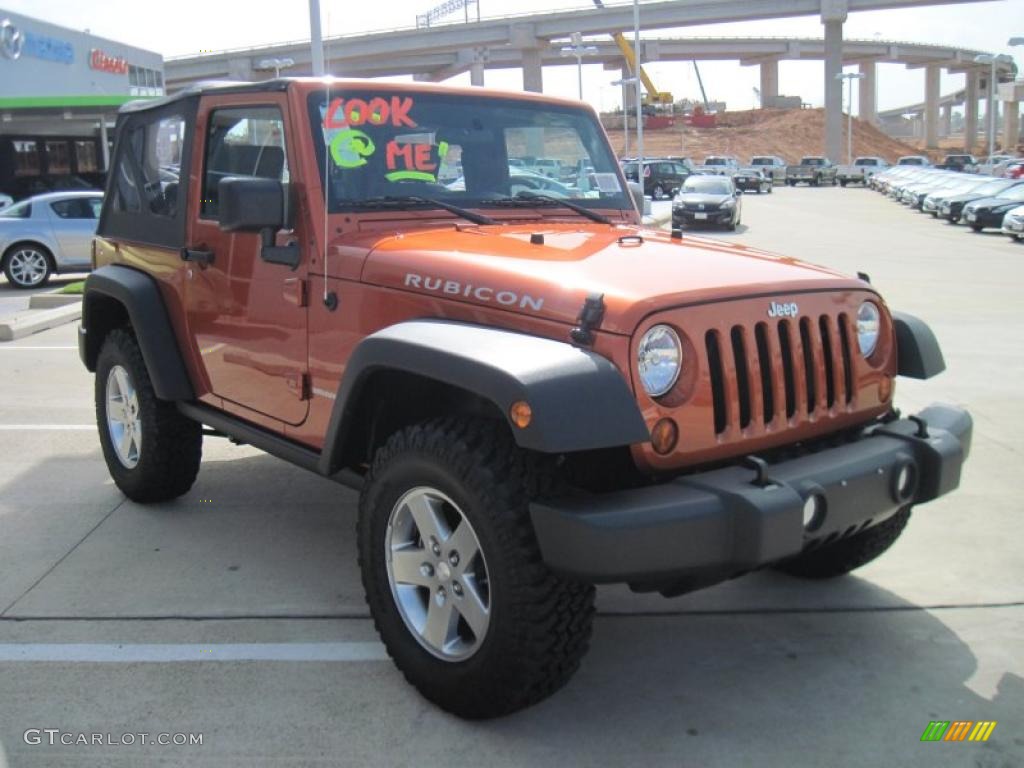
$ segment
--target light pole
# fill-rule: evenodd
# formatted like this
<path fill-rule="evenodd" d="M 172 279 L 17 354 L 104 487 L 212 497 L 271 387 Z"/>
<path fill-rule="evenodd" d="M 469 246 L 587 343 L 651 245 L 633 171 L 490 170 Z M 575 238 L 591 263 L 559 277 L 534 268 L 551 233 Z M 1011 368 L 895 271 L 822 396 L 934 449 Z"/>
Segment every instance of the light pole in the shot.
<path fill-rule="evenodd" d="M 991 168 L 994 152 L 996 128 L 995 117 L 996 65 L 1004 63 L 1012 63 L 1012 57 L 1004 55 L 980 54 L 974 57 L 974 62 L 983 65 L 987 64 L 990 68 L 990 74 L 988 84 L 988 101 L 987 112 L 988 134 L 988 163 Z M 1010 42 L 1014 40 L 1020 38 L 1013 38 Z"/>
<path fill-rule="evenodd" d="M 635 76 L 613 81 L 612 85 L 623 86 L 623 122 L 624 142 L 623 155 L 628 157 L 629 151 L 628 106 L 626 100 L 625 87 L 639 82 L 639 78 Z"/>
<path fill-rule="evenodd" d="M 309 0 L 309 6 L 311 37 L 311 60 L 312 74 L 317 77 L 322 77 L 325 73 L 323 44 L 322 40 L 320 6 L 319 0 Z"/>
<path fill-rule="evenodd" d="M 584 55 L 591 55 L 599 52 L 596 46 L 583 46 L 582 34 L 578 32 L 574 32 L 571 36 L 572 45 L 560 48 L 560 53 L 562 57 L 566 57 L 575 56 L 577 61 L 578 79 L 578 96 L 579 100 L 583 101 L 582 60 Z"/>
<path fill-rule="evenodd" d="M 638 171 L 643 168 L 644 147 L 643 142 L 643 127 L 642 100 L 640 76 L 641 69 L 640 48 L 640 23 L 639 0 L 634 0 L 633 4 L 634 30 L 634 46 L 635 69 L 634 73 L 637 122 L 637 139 Z M 641 178 L 640 183 L 644 184 Z"/>
<path fill-rule="evenodd" d="M 852 152 L 852 93 L 853 81 L 865 77 L 864 73 L 849 73 L 841 72 L 836 74 L 836 79 L 847 82 L 847 87 L 848 91 L 847 102 L 848 123 L 847 130 L 847 164 L 849 165 L 853 163 Z"/>
<path fill-rule="evenodd" d="M 265 71 L 274 70 L 274 77 L 278 78 L 282 69 L 291 68 L 295 63 L 292 58 L 267 58 L 259 61 L 255 69 Z"/>

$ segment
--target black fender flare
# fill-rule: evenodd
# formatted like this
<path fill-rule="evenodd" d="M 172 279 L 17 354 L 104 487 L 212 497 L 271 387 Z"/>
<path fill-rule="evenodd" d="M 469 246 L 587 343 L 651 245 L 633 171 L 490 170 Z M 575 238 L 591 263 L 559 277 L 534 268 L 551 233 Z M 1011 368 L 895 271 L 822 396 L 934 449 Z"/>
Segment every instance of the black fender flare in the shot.
<path fill-rule="evenodd" d="M 122 265 L 106 265 L 92 272 L 85 281 L 79 341 L 80 356 L 87 369 L 94 372 L 102 340 L 102 309 L 107 300 L 113 300 L 123 307 L 133 328 L 157 397 L 170 401 L 191 401 L 194 397 L 194 391 L 185 366 L 162 295 L 155 279 L 137 270 Z"/>
<path fill-rule="evenodd" d="M 946 367 L 939 343 L 930 327 L 923 321 L 915 316 L 900 312 L 893 312 L 892 316 L 897 348 L 897 375 L 920 379 L 928 379 L 944 371 Z"/>
<path fill-rule="evenodd" d="M 386 368 L 414 374 L 466 390 L 493 403 L 506 419 L 519 446 L 547 453 L 562 453 L 621 446 L 650 441 L 650 434 L 631 390 L 621 373 L 606 357 L 564 342 L 491 327 L 441 320 L 416 320 L 395 324 L 366 337 L 353 351 L 341 380 L 326 435 L 319 470 L 329 476 L 343 468 L 340 441 L 354 422 L 364 383 L 372 372 Z M 513 427 L 508 416 L 510 405 L 524 399 L 532 408 L 532 420 L 526 428 Z"/>

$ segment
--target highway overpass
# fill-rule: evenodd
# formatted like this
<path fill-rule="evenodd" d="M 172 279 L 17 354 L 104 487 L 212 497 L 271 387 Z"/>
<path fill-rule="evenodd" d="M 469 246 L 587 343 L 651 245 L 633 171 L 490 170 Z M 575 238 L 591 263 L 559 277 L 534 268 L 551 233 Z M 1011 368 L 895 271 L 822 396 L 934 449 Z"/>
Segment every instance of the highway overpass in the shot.
<path fill-rule="evenodd" d="M 789 58 L 823 58 L 826 119 L 824 149 L 832 158 L 841 156 L 842 128 L 842 83 L 835 77 L 846 63 L 859 63 L 867 76 L 860 83 L 867 119 L 874 119 L 875 65 L 878 61 L 896 61 L 926 68 L 926 140 L 937 144 L 939 115 L 938 100 L 941 68 L 974 72 L 973 52 L 934 46 L 843 40 L 842 26 L 850 12 L 982 1 L 978 0 L 664 0 L 641 3 L 641 24 L 645 31 L 718 23 L 818 15 L 825 29 L 821 40 L 655 40 L 645 43 L 640 60 L 732 58 L 761 67 L 762 94 L 778 94 L 778 60 Z M 543 91 L 543 66 L 568 64 L 557 53 L 573 32 L 601 37 L 633 28 L 632 3 L 506 17 L 414 29 L 401 29 L 333 37 L 325 41 L 325 57 L 332 75 L 368 77 L 403 74 L 439 81 L 469 70 L 473 84 L 483 84 L 486 68 L 521 66 L 524 90 Z M 256 48 L 231 50 L 169 59 L 165 62 L 165 81 L 169 91 L 199 80 L 223 78 L 250 80 L 268 75 L 257 71 L 258 62 L 267 58 L 291 58 L 295 63 L 288 74 L 311 74 L 309 41 L 299 41 Z M 621 53 L 609 43 L 587 42 L 600 47 L 606 67 L 625 67 Z"/>

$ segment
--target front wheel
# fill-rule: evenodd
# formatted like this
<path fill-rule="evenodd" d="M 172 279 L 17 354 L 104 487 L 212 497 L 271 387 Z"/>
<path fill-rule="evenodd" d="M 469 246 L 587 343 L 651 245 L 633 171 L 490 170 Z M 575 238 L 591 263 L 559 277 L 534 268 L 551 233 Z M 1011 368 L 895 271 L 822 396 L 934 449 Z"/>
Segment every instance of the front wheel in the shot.
<path fill-rule="evenodd" d="M 29 289 L 44 286 L 49 280 L 53 270 L 50 254 L 41 247 L 28 243 L 14 246 L 8 251 L 3 260 L 3 270 L 8 280 L 16 289 Z"/>
<path fill-rule="evenodd" d="M 173 403 L 157 399 L 139 347 L 132 333 L 124 329 L 115 329 L 106 336 L 97 361 L 95 385 L 95 408 L 101 446 L 109 472 L 118 488 L 134 502 L 163 502 L 178 497 L 190 489 L 198 473 L 202 449 L 202 426 L 181 415 Z"/>
<path fill-rule="evenodd" d="M 777 569 L 795 576 L 812 579 L 832 578 L 843 575 L 872 561 L 888 550 L 904 530 L 910 517 L 911 507 L 907 505 L 885 521 L 848 538 L 796 556 L 777 565 Z"/>
<path fill-rule="evenodd" d="M 543 563 L 530 521 L 529 503 L 547 476 L 539 458 L 518 450 L 505 425 L 475 420 L 439 419 L 397 431 L 377 452 L 361 496 L 357 534 L 362 581 L 375 625 L 396 666 L 420 693 L 443 709 L 464 718 L 478 719 L 502 716 L 531 705 L 553 694 L 570 680 L 587 649 L 592 626 L 594 587 L 556 577 Z"/>

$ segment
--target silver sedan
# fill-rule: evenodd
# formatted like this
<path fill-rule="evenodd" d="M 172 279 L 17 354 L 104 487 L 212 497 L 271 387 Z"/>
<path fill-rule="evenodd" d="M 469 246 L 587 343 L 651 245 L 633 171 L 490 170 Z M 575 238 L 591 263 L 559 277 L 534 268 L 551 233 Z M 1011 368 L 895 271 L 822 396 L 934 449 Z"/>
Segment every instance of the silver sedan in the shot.
<path fill-rule="evenodd" d="M 70 191 L 39 195 L 0 209 L 0 264 L 8 280 L 15 288 L 34 288 L 44 285 L 55 272 L 85 271 L 91 269 L 91 246 L 102 204 L 102 193 L 98 191 Z"/>

